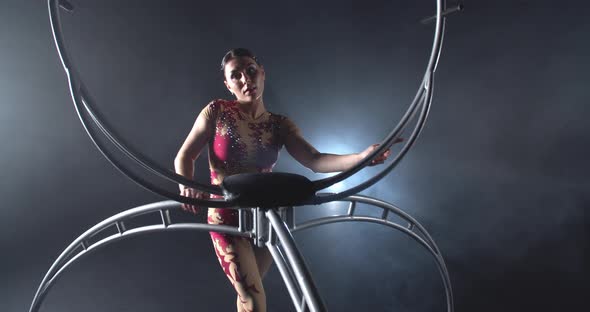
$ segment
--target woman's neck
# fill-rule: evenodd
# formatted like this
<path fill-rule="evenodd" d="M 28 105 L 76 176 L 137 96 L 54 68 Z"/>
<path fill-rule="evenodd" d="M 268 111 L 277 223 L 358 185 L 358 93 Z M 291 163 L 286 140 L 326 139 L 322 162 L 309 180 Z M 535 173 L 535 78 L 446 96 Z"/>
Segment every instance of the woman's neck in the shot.
<path fill-rule="evenodd" d="M 238 102 L 240 111 L 254 119 L 258 118 L 259 117 L 266 112 L 266 111 L 262 98 L 249 102 L 245 102 L 238 100 L 236 101 Z"/>

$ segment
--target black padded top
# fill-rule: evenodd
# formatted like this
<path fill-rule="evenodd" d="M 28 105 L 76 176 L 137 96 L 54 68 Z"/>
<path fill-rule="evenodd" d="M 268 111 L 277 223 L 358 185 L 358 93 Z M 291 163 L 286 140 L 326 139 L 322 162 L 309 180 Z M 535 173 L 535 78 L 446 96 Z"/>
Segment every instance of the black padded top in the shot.
<path fill-rule="evenodd" d="M 237 205 L 241 207 L 253 207 L 270 208 L 284 206 L 294 206 L 303 205 L 311 200 L 314 196 L 314 192 L 313 183 L 305 177 L 300 175 L 288 173 L 273 172 L 271 173 L 245 173 L 233 175 L 225 177 L 221 185 L 225 195 L 226 200 L 236 200 Z"/>

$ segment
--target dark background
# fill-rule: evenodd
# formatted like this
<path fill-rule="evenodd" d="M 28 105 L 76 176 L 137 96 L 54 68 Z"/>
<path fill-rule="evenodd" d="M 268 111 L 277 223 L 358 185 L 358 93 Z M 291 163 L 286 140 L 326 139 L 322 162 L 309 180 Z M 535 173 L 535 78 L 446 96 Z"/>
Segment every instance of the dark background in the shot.
<path fill-rule="evenodd" d="M 457 311 L 563 311 L 584 308 L 583 275 L 587 268 L 588 219 L 583 211 L 589 207 L 590 137 L 588 80 L 590 47 L 587 5 L 582 1 L 465 1 L 465 11 L 449 18 L 443 53 L 436 77 L 434 101 L 425 130 L 416 145 L 393 173 L 363 193 L 390 201 L 414 216 L 429 230 L 445 256 L 453 283 Z M 320 152 L 355 153 L 382 139 L 398 121 L 418 87 L 431 46 L 432 28 L 418 22 L 434 12 L 434 1 L 225 1 L 220 3 L 189 1 L 72 1 L 78 8 L 74 15 L 64 14 L 64 32 L 76 63 L 106 119 L 132 145 L 170 170 L 174 157 L 200 109 L 213 98 L 229 98 L 217 70 L 220 59 L 229 48 L 244 46 L 258 54 L 267 71 L 265 103 L 269 110 L 291 117 Z M 0 311 L 26 311 L 45 272 L 63 249 L 86 229 L 117 212 L 163 199 L 144 190 L 117 172 L 92 145 L 75 114 L 64 74 L 52 40 L 45 1 L 2 1 L 0 8 L 0 199 Z M 218 265 L 207 234 L 195 231 L 144 235 L 116 243 L 77 262 L 66 271 L 46 299 L 41 311 L 235 311 L 235 294 Z M 420 246 L 396 232 L 370 224 L 332 224 L 294 235 L 331 311 L 444 311 L 444 293 L 434 262 Z M 275 266 L 265 280 L 269 311 L 291 311 L 291 304 Z M 315 180 L 323 176 L 304 169 L 284 152 L 274 171 L 296 172 Z M 373 167 L 334 187 L 334 192 L 356 184 L 375 172 Z M 197 179 L 207 181 L 206 160 L 198 160 Z M 327 214 L 338 205 L 302 208 Z"/>

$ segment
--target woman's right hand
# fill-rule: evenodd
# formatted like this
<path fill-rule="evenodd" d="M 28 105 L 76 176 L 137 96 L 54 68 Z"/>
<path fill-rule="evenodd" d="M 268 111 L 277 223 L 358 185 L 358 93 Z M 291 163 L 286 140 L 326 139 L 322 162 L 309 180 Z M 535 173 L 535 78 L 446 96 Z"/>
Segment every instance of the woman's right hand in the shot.
<path fill-rule="evenodd" d="M 183 196 L 192 198 L 203 199 L 209 199 L 209 195 L 206 193 L 197 190 L 192 188 L 182 186 L 181 188 L 180 195 Z M 189 204 L 182 203 L 181 207 L 183 211 L 189 212 L 195 214 L 196 214 L 200 211 L 202 207 Z"/>

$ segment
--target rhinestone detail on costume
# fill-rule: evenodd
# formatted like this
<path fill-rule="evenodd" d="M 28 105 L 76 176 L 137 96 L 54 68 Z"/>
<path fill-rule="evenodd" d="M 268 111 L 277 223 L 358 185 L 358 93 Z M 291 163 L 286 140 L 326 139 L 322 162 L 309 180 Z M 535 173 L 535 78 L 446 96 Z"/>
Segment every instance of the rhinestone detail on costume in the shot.
<path fill-rule="evenodd" d="M 250 118 L 241 113 L 237 101 L 217 100 L 211 104 L 216 112 L 215 129 L 214 136 L 209 144 L 209 158 L 212 184 L 220 184 L 224 177 L 232 174 L 254 172 L 271 172 L 278 158 L 279 151 L 283 145 L 279 138 L 281 122 L 285 117 L 268 112 L 256 119 Z"/>

